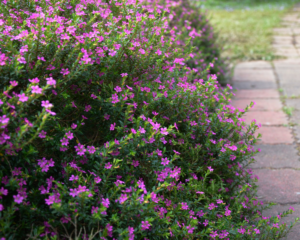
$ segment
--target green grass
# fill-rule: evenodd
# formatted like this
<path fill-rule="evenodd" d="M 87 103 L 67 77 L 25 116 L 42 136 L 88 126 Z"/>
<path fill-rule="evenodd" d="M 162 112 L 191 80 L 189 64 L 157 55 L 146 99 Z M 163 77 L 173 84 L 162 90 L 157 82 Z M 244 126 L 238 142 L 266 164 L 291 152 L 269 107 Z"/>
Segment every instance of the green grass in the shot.
<path fill-rule="evenodd" d="M 247 0 L 237 1 L 230 0 L 225 1 L 217 0 L 207 0 L 196 3 L 201 5 L 203 9 L 206 9 L 210 22 L 218 33 L 219 37 L 218 41 L 223 47 L 222 57 L 229 57 L 231 62 L 237 62 L 247 60 L 271 60 L 276 58 L 272 50 L 272 40 L 273 28 L 280 27 L 281 19 L 291 8 L 295 2 L 300 2 L 299 0 Z"/>
<path fill-rule="evenodd" d="M 283 110 L 290 118 L 292 115 L 294 110 L 296 110 L 292 107 L 289 107 L 285 106 L 284 105 Z"/>

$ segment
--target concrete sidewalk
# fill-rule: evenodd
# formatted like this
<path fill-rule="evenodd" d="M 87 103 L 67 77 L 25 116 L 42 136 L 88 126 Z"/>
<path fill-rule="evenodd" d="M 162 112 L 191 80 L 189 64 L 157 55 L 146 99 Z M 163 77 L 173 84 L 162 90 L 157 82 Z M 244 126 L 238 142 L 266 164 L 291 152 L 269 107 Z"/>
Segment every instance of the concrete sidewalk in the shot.
<path fill-rule="evenodd" d="M 273 47 L 276 54 L 286 57 L 286 59 L 271 62 L 261 61 L 240 63 L 236 66 L 232 83 L 234 88 L 238 90 L 234 99 L 232 102 L 235 107 L 244 108 L 252 101 L 256 101 L 256 105 L 244 116 L 246 123 L 250 123 L 254 119 L 263 126 L 257 132 L 262 134 L 261 140 L 256 147 L 262 150 L 256 157 L 256 162 L 251 167 L 255 175 L 259 175 L 258 186 L 258 198 L 264 202 L 274 202 L 278 204 L 262 214 L 265 216 L 272 216 L 287 210 L 291 206 L 295 209 L 294 213 L 281 221 L 290 224 L 296 217 L 300 217 L 300 158 L 299 154 L 300 150 L 300 6 L 295 8 L 293 13 L 290 14 L 283 19 L 284 28 L 280 28 L 274 29 L 275 34 Z M 300 225 L 296 225 L 286 239 L 291 240 L 300 240 Z M 284 112 L 292 112 L 291 118 Z"/>

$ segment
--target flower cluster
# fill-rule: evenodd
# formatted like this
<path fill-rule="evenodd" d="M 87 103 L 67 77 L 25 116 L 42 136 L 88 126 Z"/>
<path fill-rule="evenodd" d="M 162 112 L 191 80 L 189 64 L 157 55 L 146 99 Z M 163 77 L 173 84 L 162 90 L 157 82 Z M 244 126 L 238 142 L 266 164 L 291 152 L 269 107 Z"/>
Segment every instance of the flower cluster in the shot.
<path fill-rule="evenodd" d="M 54 237 L 61 239 L 65 236 L 76 239 L 92 239 L 99 236 L 103 239 L 162 239 L 174 237 L 178 239 L 221 239 L 242 238 L 255 239 L 267 232 L 269 239 L 277 239 L 287 231 L 285 225 L 278 225 L 278 217 L 264 218 L 261 213 L 263 204 L 259 203 L 255 194 L 255 176 L 247 166 L 257 151 L 253 147 L 257 140 L 254 134 L 260 126 L 254 122 L 247 127 L 242 119 L 243 112 L 230 106 L 231 86 L 223 87 L 219 84 L 224 82 L 224 66 L 216 50 L 214 35 L 202 14 L 188 3 L 174 0 L 154 1 L 113 0 L 109 1 L 78 0 L 70 1 L 23 1 L 5 0 L 0 3 L 0 71 L 0 157 L 2 161 L 0 168 L 0 222 L 2 239 L 23 239 L 25 235 L 33 239 Z M 293 212 L 289 210 L 279 217 Z"/>

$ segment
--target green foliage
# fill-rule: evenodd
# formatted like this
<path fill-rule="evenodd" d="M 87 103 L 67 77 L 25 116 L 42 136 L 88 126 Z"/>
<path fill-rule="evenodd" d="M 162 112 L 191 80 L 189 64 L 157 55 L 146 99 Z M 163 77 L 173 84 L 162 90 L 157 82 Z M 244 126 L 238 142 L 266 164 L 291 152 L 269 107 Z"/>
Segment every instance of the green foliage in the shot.
<path fill-rule="evenodd" d="M 1 50 L 0 57 L 0 134 L 1 177 L 0 236 L 7 239 L 196 239 L 224 238 L 239 239 L 278 239 L 286 235 L 288 229 L 285 224 L 277 225 L 278 217 L 264 218 L 261 214 L 266 207 L 257 201 L 255 178 L 247 167 L 256 152 L 253 147 L 257 140 L 253 135 L 259 126 L 254 123 L 247 127 L 240 117 L 244 114 L 230 105 L 230 85 L 223 89 L 217 81 L 217 75 L 211 73 L 223 67 L 215 60 L 195 70 L 191 67 L 200 64 L 192 56 L 200 57 L 201 40 L 196 38 L 191 41 L 186 38 L 190 31 L 187 21 L 182 26 L 174 13 L 180 11 L 180 2 L 145 2 L 125 1 L 98 2 L 73 0 L 69 2 L 45 1 L 9 1 L 0 3 Z M 203 56 L 203 62 L 212 60 L 212 56 Z M 290 214 L 291 209 L 281 215 Z"/>

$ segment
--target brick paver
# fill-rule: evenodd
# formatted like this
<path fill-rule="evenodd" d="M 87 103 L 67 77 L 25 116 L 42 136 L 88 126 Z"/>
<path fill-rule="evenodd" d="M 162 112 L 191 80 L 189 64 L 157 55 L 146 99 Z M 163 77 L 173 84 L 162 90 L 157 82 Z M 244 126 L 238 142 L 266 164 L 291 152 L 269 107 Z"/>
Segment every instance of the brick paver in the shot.
<path fill-rule="evenodd" d="M 236 69 L 234 76 L 233 81 L 256 81 L 271 82 L 275 82 L 275 76 L 272 69 L 238 69 L 237 71 Z"/>
<path fill-rule="evenodd" d="M 287 125 L 288 123 L 288 119 L 286 115 L 281 111 L 254 111 L 250 112 L 247 112 L 243 117 L 243 118 L 247 124 L 250 124 L 254 118 L 258 123 L 260 123 L 265 126 L 276 125 Z"/>
<path fill-rule="evenodd" d="M 264 216 L 276 215 L 281 212 L 286 211 L 290 205 L 295 209 L 295 213 L 280 221 L 289 222 L 293 221 L 296 217 L 300 217 L 300 155 L 298 151 L 300 151 L 300 13 L 300 5 L 294 9 L 295 12 L 284 17 L 284 27 L 273 29 L 274 36 L 273 43 L 274 54 L 285 57 L 286 59 L 273 61 L 273 63 L 262 61 L 246 62 L 238 64 L 235 68 L 232 85 L 237 91 L 232 101 L 233 106 L 243 109 L 253 101 L 257 104 L 242 117 L 248 125 L 254 119 L 263 126 L 256 132 L 262 135 L 261 139 L 254 148 L 260 148 L 261 152 L 254 156 L 255 162 L 249 166 L 259 178 L 258 183 L 258 191 L 259 199 L 265 202 L 274 202 L 280 205 L 275 206 L 268 210 L 263 212 Z M 287 236 L 286 240 L 300 240 L 300 223 Z M 293 110 L 290 119 L 283 111 L 283 105 Z M 281 101 L 280 95 L 285 96 L 283 104 Z"/>
<path fill-rule="evenodd" d="M 260 149 L 260 152 L 253 158 L 257 161 L 250 165 L 250 168 L 273 168 L 277 169 L 284 168 L 295 168 L 300 169 L 300 156 L 297 158 L 294 157 L 297 155 L 296 145 L 295 144 L 291 145 L 281 144 L 274 145 L 262 144 L 258 144 L 254 147 L 257 149 Z"/>
<path fill-rule="evenodd" d="M 258 184 L 259 186 L 258 191 L 258 195 L 261 200 L 268 202 L 274 202 L 282 204 L 300 203 L 300 176 L 299 171 L 291 169 L 279 169 L 281 170 L 273 169 L 254 169 L 253 174 L 259 176 Z"/>
<path fill-rule="evenodd" d="M 292 144 L 294 141 L 292 134 L 292 130 L 291 129 L 287 127 L 268 126 L 262 126 L 261 128 L 257 130 L 256 134 L 257 136 L 259 132 L 262 135 L 261 140 L 258 142 L 261 144 Z"/>
<path fill-rule="evenodd" d="M 252 99 L 257 98 L 255 99 L 262 98 L 267 98 L 269 99 L 274 98 L 278 98 L 279 100 L 280 96 L 279 93 L 277 89 L 258 89 L 254 91 L 252 90 L 240 90 L 235 93 L 235 99 Z"/>
<path fill-rule="evenodd" d="M 245 109 L 246 107 L 246 106 L 250 105 L 250 101 L 255 102 L 255 105 L 248 111 L 280 111 L 282 108 L 283 107 L 281 101 L 278 99 L 263 99 L 259 98 L 259 99 L 254 98 L 250 100 L 248 99 L 236 99 L 232 101 L 234 106 L 241 109 Z"/>

